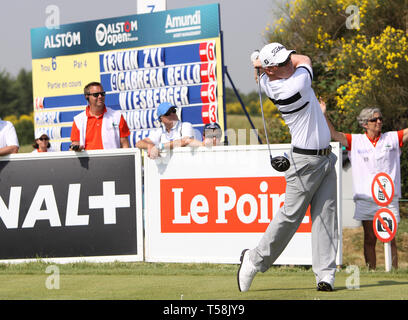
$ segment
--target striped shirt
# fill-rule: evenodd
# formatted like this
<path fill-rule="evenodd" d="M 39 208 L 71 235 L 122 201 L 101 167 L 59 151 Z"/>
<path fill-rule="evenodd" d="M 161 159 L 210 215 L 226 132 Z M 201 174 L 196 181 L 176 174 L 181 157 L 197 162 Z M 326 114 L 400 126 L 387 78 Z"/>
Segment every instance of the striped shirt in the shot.
<path fill-rule="evenodd" d="M 270 81 L 266 74 L 261 75 L 261 85 L 266 94 L 275 105 L 281 113 L 282 117 L 289 128 L 292 140 L 291 144 L 296 147 L 304 149 L 323 149 L 328 147 L 331 139 L 330 132 L 327 124 L 311 84 L 312 84 L 313 73 L 312 69 L 309 65 L 303 64 L 298 66 L 292 76 L 286 79 L 281 79 Z"/>

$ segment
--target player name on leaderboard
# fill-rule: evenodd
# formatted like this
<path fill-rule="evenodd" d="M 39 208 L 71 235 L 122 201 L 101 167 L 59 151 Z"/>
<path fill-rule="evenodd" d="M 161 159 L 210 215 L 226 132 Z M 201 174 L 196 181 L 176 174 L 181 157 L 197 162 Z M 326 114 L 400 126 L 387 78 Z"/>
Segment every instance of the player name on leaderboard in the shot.
<path fill-rule="evenodd" d="M 121 93 L 119 102 L 122 109 L 136 109 L 157 107 L 163 100 L 168 101 L 178 106 L 190 105 L 190 100 L 194 103 L 207 101 L 207 98 L 194 96 L 195 91 L 189 92 L 189 87 L 216 81 L 216 62 L 214 53 L 207 54 L 207 46 L 212 51 L 215 46 L 214 42 L 205 42 L 200 44 L 187 45 L 175 47 L 159 48 L 112 52 L 100 54 L 101 79 L 105 89 L 113 93 Z"/>
<path fill-rule="evenodd" d="M 166 101 L 179 107 L 189 107 L 181 109 L 183 121 L 194 122 L 195 114 L 202 114 L 204 109 L 208 112 L 209 107 L 202 104 L 213 104 L 215 112 L 217 103 L 216 94 L 216 75 L 215 42 L 201 42 L 203 43 L 165 47 L 100 53 L 100 67 L 102 86 L 107 90 L 109 106 L 123 110 L 129 110 L 124 115 L 131 130 L 137 130 L 150 129 L 158 126 L 156 110 L 159 104 Z M 135 140 L 141 139 L 146 133 L 139 131 Z M 202 116 L 197 119 L 203 122 Z"/>

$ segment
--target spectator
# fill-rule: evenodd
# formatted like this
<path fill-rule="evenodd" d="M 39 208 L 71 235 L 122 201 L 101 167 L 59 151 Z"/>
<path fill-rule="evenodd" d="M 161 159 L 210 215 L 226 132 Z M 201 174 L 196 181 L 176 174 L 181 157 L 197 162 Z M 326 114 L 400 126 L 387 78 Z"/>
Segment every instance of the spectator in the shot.
<path fill-rule="evenodd" d="M 48 137 L 47 133 L 41 131 L 37 131 L 35 135 L 35 139 L 33 145 L 34 150 L 31 152 L 35 153 L 46 152 L 50 152 L 54 151 L 51 147 L 49 135 Z"/>
<path fill-rule="evenodd" d="M 181 122 L 178 117 L 176 107 L 167 102 L 165 102 L 158 105 L 157 116 L 161 123 L 161 127 L 151 131 L 148 137 L 138 141 L 135 146 L 141 149 L 146 149 L 150 158 L 154 159 L 160 156 L 160 152 L 165 149 L 172 149 L 178 147 L 190 146 L 203 145 L 193 137 L 195 137 L 192 125 L 188 122 Z"/>
<path fill-rule="evenodd" d="M 209 123 L 204 126 L 203 133 L 203 140 L 202 144 L 205 146 L 216 146 L 221 145 L 222 130 L 218 123 Z"/>
<path fill-rule="evenodd" d="M 3 156 L 18 152 L 19 148 L 19 144 L 16 132 L 14 127 L 12 123 L 8 121 L 5 121 L 0 119 L 0 156 Z"/>
<path fill-rule="evenodd" d="M 382 133 L 383 118 L 380 109 L 376 108 L 366 108 L 362 110 L 357 118 L 360 125 L 365 129 L 365 134 L 348 134 L 336 131 L 326 114 L 326 104 L 321 99 L 320 104 L 330 129 L 332 139 L 341 143 L 347 149 L 352 168 L 354 200 L 355 204 L 355 208 L 354 219 L 361 221 L 363 226 L 364 234 L 364 253 L 365 261 L 369 269 L 376 269 L 376 255 L 375 248 L 377 239 L 374 233 L 373 226 L 374 215 L 381 208 L 372 200 L 371 185 L 375 175 L 381 172 L 385 172 L 392 178 L 395 188 L 395 194 L 392 202 L 388 207 L 395 215 L 397 222 L 400 222 L 399 207 L 399 199 L 401 195 L 400 172 L 400 160 L 401 148 L 408 139 L 408 128 L 401 130 Z M 393 268 L 398 268 L 398 258 L 395 238 L 391 242 L 392 262 Z"/>
<path fill-rule="evenodd" d="M 123 148 L 129 148 L 129 143 L 128 138 L 130 132 L 126 122 L 120 112 L 105 106 L 105 93 L 102 86 L 99 82 L 92 82 L 84 87 L 84 94 L 88 104 L 86 110 L 74 117 L 74 121 L 71 133 L 71 144 L 70 149 L 76 151 L 89 150 Z"/>

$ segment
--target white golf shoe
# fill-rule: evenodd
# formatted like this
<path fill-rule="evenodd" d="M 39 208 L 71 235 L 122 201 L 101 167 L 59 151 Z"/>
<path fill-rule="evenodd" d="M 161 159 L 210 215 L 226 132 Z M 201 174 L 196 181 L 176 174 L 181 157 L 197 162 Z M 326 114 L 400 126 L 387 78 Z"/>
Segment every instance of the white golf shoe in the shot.
<path fill-rule="evenodd" d="M 256 268 L 249 259 L 249 249 L 246 249 L 242 251 L 240 259 L 241 263 L 237 276 L 238 283 L 238 287 L 241 292 L 245 292 L 248 291 L 255 276 L 258 271 Z"/>

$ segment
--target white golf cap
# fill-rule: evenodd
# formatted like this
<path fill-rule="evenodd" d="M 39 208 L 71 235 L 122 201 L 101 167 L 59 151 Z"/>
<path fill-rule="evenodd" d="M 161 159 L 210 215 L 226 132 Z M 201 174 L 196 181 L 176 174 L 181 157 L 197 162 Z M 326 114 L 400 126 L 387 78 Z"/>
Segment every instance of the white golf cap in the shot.
<path fill-rule="evenodd" d="M 282 44 L 278 43 L 271 43 L 269 44 L 264 46 L 261 50 L 259 54 L 259 58 L 263 67 L 277 66 L 279 64 L 285 62 L 289 55 L 296 52 L 295 50 L 287 50 Z"/>
<path fill-rule="evenodd" d="M 45 131 L 47 130 L 41 129 L 37 129 L 35 132 L 35 140 L 40 138 L 41 136 L 46 135 L 48 137 L 49 137 L 47 132 Z"/>

